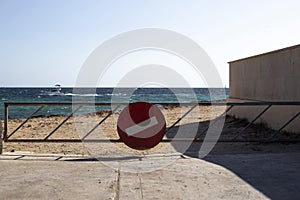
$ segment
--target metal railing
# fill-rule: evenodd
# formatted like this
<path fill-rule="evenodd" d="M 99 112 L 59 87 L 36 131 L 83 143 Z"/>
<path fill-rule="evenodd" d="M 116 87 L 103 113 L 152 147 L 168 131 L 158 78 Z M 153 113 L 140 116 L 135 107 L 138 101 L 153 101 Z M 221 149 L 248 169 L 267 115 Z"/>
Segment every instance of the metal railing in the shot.
<path fill-rule="evenodd" d="M 106 120 L 121 106 L 127 105 L 129 103 L 60 103 L 49 102 L 35 103 L 24 103 L 4 102 L 4 122 L 3 141 L 6 142 L 84 142 L 123 142 L 119 139 L 86 139 L 90 134 Z M 23 126 L 40 111 L 47 106 L 71 106 L 76 107 L 72 112 L 45 137 L 42 139 L 16 139 L 18 138 L 11 139 L 11 135 L 12 136 Z M 50 139 L 49 137 L 52 135 L 75 114 L 84 106 L 109 106 L 114 107 L 106 116 L 89 131 L 85 135 L 82 139 Z M 240 141 L 245 142 L 245 140 L 239 140 L 238 137 L 242 133 L 261 117 L 265 113 L 273 106 L 300 106 L 300 102 L 289 102 L 285 101 L 277 102 L 264 102 L 261 101 L 257 102 L 207 102 L 185 103 L 156 103 L 163 106 L 192 106 L 189 110 L 174 122 L 166 131 L 167 133 L 172 129 L 193 110 L 197 106 L 226 106 L 226 109 L 221 115 L 217 116 L 211 125 L 212 125 L 227 114 L 232 108 L 242 106 L 266 106 L 263 110 L 256 115 L 250 122 L 231 139 L 223 140 L 218 140 L 221 142 L 238 142 Z M 38 108 L 16 128 L 12 132 L 8 133 L 9 110 L 9 106 L 38 106 Z M 190 140 L 197 141 L 204 141 L 199 137 L 209 130 L 207 126 L 196 138 L 178 138 L 174 139 L 168 138 L 162 140 L 162 142 L 170 142 L 175 140 L 182 141 Z M 292 122 L 300 116 L 300 111 L 293 116 L 283 124 L 271 138 L 288 126 Z M 249 140 L 246 142 L 257 141 L 259 140 Z M 271 140 L 268 142 L 272 142 Z"/>

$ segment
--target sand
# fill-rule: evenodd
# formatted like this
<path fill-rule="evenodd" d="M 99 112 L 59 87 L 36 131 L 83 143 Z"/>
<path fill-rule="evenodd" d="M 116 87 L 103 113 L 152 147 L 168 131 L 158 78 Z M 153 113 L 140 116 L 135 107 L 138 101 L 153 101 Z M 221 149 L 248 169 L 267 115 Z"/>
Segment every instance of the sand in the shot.
<path fill-rule="evenodd" d="M 169 143 L 163 142 L 152 149 L 148 150 L 135 150 L 128 147 L 123 143 L 72 143 L 34 143 L 3 142 L 3 152 L 27 151 L 38 153 L 48 153 L 71 154 L 85 155 L 89 154 L 98 156 L 103 155 L 107 156 L 118 155 L 154 154 L 158 153 L 191 152 L 198 152 L 201 146 L 202 142 L 187 142 L 185 147 L 181 147 L 177 142 Z M 198 106 L 169 132 L 166 134 L 165 138 L 184 138 L 193 139 L 196 135 L 203 139 L 206 134 L 201 134 L 216 117 L 222 114 L 225 108 L 221 107 Z M 300 146 L 298 142 L 277 142 L 273 143 L 251 142 L 219 142 L 214 148 L 211 153 L 245 153 L 261 151 L 273 152 L 276 151 L 298 151 Z M 100 121 L 108 114 L 108 111 L 102 111 L 97 113 L 81 116 L 72 117 L 54 133 L 48 139 L 80 139 Z M 13 135 L 8 139 L 43 139 L 61 123 L 67 117 L 63 116 L 52 116 L 50 117 L 36 117 L 31 119 Z M 299 134 L 285 133 L 278 133 L 261 124 L 252 126 L 240 134 L 239 140 L 267 139 L 276 133 L 276 137 L 271 140 L 300 139 Z M 117 111 L 112 115 L 100 126 L 91 133 L 88 139 L 119 139 L 116 128 L 116 124 L 120 111 Z M 224 127 L 221 119 L 217 122 L 218 128 L 209 129 L 213 132 L 222 129 L 221 140 L 228 140 L 236 136 L 243 128 L 248 123 L 244 120 L 236 119 L 227 115 Z M 166 120 L 167 128 L 171 126 L 179 118 L 191 108 L 189 107 L 166 106 L 160 108 L 164 115 Z M 17 128 L 25 119 L 10 119 L 8 123 L 8 134 Z M 183 127 L 183 133 L 178 135 L 178 128 Z M 195 124 L 200 124 L 196 132 L 193 129 Z"/>

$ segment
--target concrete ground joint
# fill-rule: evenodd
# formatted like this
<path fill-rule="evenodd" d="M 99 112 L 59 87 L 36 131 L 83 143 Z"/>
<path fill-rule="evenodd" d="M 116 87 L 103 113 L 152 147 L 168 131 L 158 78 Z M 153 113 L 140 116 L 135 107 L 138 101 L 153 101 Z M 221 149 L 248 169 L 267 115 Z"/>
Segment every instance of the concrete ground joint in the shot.
<path fill-rule="evenodd" d="M 120 192 L 120 166 L 117 171 L 116 185 L 115 194 L 115 198 L 113 199 L 118 200 L 119 200 Z"/>
<path fill-rule="evenodd" d="M 143 195 L 143 191 L 141 177 L 139 173 L 136 175 L 138 175 L 140 187 L 141 198 L 144 199 Z"/>

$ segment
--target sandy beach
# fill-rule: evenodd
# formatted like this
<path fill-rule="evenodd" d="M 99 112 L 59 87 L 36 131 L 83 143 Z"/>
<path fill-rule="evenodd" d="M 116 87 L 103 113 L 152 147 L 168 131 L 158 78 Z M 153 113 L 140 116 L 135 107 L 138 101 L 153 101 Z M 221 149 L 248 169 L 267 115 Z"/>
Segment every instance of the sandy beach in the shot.
<path fill-rule="evenodd" d="M 86 155 L 91 153 L 87 149 L 91 149 L 93 155 L 95 145 L 100 146 L 100 144 L 94 144 L 94 146 L 84 143 L 31 143 L 3 142 L 3 152 L 25 151 L 39 153 L 52 153 L 71 154 Z M 209 126 L 210 120 L 214 119 L 224 111 L 224 107 L 219 107 L 199 106 L 188 115 L 169 132 L 164 137 L 171 139 L 175 137 L 194 138 L 193 134 L 189 133 L 189 126 L 199 123 L 197 134 L 200 138 L 204 138 L 203 131 Z M 97 113 L 81 116 L 72 117 L 53 134 L 48 139 L 80 139 L 97 123 L 107 115 L 109 111 L 102 111 Z M 219 142 L 215 147 L 211 153 L 238 153 L 258 151 L 277 152 L 298 150 L 299 143 L 272 143 L 250 142 Z M 9 139 L 43 139 L 63 121 L 67 117 L 63 116 L 52 116 L 50 117 L 36 117 L 31 119 Z M 99 155 L 109 155 L 119 151 L 134 154 L 141 154 L 164 153 L 168 152 L 173 153 L 178 150 L 175 144 L 163 142 L 151 149 L 142 151 L 129 148 L 123 143 L 107 143 L 102 143 L 100 148 L 97 149 Z M 119 139 L 116 128 L 116 124 L 120 111 L 117 111 L 112 115 L 87 138 L 108 139 Z M 245 120 L 237 119 L 226 115 L 226 121 L 222 130 L 220 140 L 227 140 L 234 137 L 248 123 Z M 253 125 L 244 131 L 239 138 L 247 140 L 256 139 L 266 139 L 277 132 L 262 125 Z M 164 115 L 166 120 L 167 128 L 171 126 L 175 121 L 191 108 L 189 107 L 176 107 L 166 106 L 160 108 Z M 8 133 L 10 133 L 26 119 L 10 119 L 8 125 Z M 276 137 L 271 139 L 288 139 L 295 138 L 300 139 L 299 135 L 290 133 L 277 133 Z M 201 147 L 201 142 L 194 142 L 184 151 L 189 152 L 199 151 L 199 144 Z M 179 127 L 186 127 L 186 135 L 180 136 L 176 135 Z"/>

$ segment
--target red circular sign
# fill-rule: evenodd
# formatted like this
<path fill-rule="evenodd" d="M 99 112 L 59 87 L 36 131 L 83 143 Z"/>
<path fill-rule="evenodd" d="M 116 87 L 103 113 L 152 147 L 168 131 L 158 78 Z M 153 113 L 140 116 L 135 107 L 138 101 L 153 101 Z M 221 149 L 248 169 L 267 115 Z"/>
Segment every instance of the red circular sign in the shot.
<path fill-rule="evenodd" d="M 153 147 L 157 145 L 162 139 L 165 133 L 166 129 L 166 124 L 165 119 L 162 113 L 158 107 L 152 104 L 145 102 L 137 102 L 129 105 L 124 109 L 122 111 L 118 119 L 117 126 L 118 133 L 122 141 L 128 146 L 132 148 L 141 150 L 142 149 L 148 149 Z"/>

